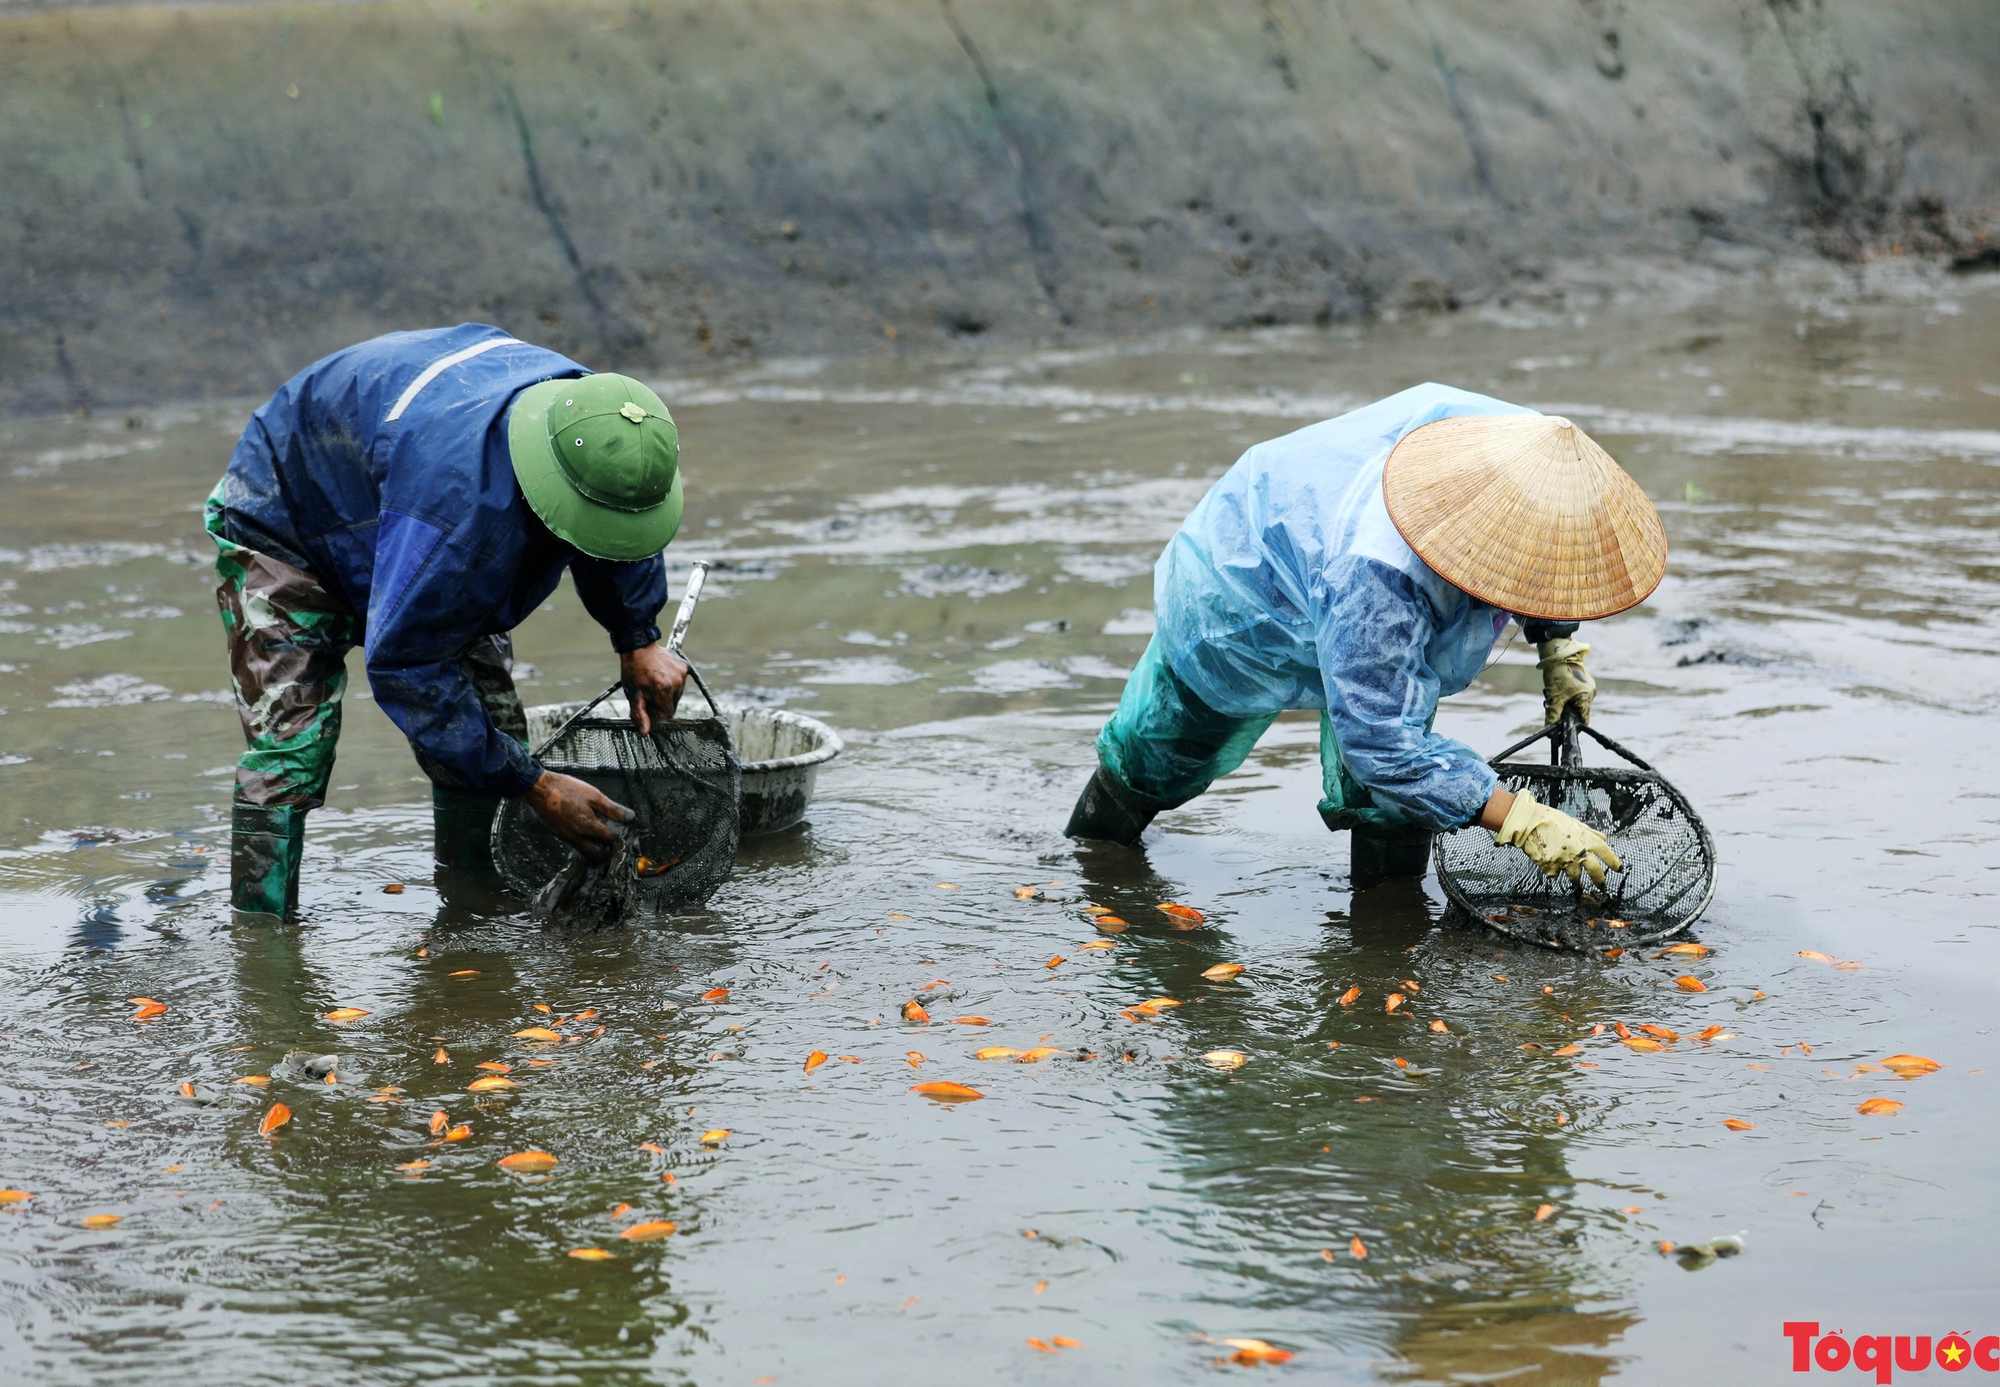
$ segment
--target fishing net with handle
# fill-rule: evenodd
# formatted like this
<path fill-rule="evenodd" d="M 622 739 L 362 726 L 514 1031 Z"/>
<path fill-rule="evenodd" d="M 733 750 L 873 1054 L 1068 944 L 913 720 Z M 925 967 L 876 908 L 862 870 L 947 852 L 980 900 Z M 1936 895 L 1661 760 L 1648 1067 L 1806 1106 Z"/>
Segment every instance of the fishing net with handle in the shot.
<path fill-rule="evenodd" d="M 566 722 L 535 754 L 545 768 L 582 779 L 635 814 L 607 862 L 590 864 L 548 829 L 535 812 L 520 800 L 503 801 L 491 837 L 495 865 L 509 890 L 532 901 L 538 910 L 576 925 L 609 926 L 630 913 L 665 915 L 697 909 L 706 903 L 730 872 L 739 841 L 740 766 L 727 729 L 697 671 L 689 670 L 708 705 L 708 715 L 656 721 L 644 735 L 626 718 L 591 714 L 594 703 Z"/>
<path fill-rule="evenodd" d="M 1505 790 L 1532 792 L 1537 800 L 1573 816 L 1604 834 L 1623 864 L 1599 888 L 1586 876 L 1574 884 L 1564 874 L 1546 878 L 1519 848 L 1497 845 L 1491 832 L 1474 825 L 1436 838 L 1438 878 L 1452 904 L 1493 930 L 1546 947 L 1581 952 L 1640 946 L 1680 933 L 1694 923 L 1709 903 L 1715 884 L 1715 847 L 1707 829 L 1687 799 L 1652 767 L 1617 742 L 1571 715 L 1517 742 L 1490 759 Z M 1583 766 L 1579 733 L 1585 733 L 1628 763 L 1624 766 Z M 1550 765 L 1505 759 L 1546 738 L 1551 744 Z"/>
<path fill-rule="evenodd" d="M 698 671 L 690 661 L 686 670 L 708 705 L 708 716 L 654 720 L 645 734 L 626 718 L 591 714 L 621 688 L 615 683 L 568 717 L 533 753 L 546 768 L 584 780 L 633 813 L 604 861 L 590 862 L 551 832 L 521 800 L 504 801 L 492 827 L 492 857 L 505 885 L 554 921 L 582 927 L 610 927 L 632 913 L 667 915 L 703 907 L 731 870 L 740 837 L 741 768 L 728 725 Z M 705 582 L 708 562 L 693 562 L 666 648 L 679 657 Z"/>

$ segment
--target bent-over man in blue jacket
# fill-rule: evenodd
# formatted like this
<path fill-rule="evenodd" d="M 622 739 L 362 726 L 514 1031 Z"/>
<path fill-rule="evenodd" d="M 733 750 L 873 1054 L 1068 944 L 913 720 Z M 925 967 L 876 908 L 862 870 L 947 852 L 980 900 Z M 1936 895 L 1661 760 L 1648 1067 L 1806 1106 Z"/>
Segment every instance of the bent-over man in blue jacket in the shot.
<path fill-rule="evenodd" d="M 661 645 L 657 616 L 667 597 L 662 553 L 683 513 L 677 430 L 662 401 L 641 383 L 616 374 L 591 374 L 580 364 L 487 325 L 388 334 L 326 357 L 290 380 L 251 419 L 206 507 L 206 526 L 218 546 L 218 596 L 247 749 L 238 765 L 232 817 L 231 893 L 237 917 L 281 921 L 296 915 L 305 814 L 322 804 L 334 761 L 348 650 L 362 645 L 374 699 L 405 734 L 434 787 L 438 857 L 448 865 L 477 865 L 500 797 L 524 797 L 557 835 L 586 853 L 600 856 L 622 811 L 585 782 L 540 768 L 526 750 L 526 721 L 511 679 L 511 631 L 550 595 L 567 569 L 587 610 L 609 633 L 640 729 L 673 714 L 687 667 Z"/>

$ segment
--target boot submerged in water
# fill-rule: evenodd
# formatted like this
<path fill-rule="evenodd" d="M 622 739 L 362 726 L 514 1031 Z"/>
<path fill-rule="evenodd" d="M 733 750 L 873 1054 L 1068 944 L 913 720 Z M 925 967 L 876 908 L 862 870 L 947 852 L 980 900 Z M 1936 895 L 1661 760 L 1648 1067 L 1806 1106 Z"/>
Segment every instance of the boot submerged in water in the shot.
<path fill-rule="evenodd" d="M 438 866 L 462 869 L 492 868 L 491 835 L 493 822 L 501 802 L 500 797 L 456 790 L 434 783 L 432 789 L 434 834 L 434 858 Z"/>
<path fill-rule="evenodd" d="M 1428 869 L 1434 835 L 1429 830 L 1407 826 L 1380 826 L 1363 824 L 1352 828 L 1350 835 L 1350 889 L 1358 893 L 1389 880 L 1422 878 Z"/>
<path fill-rule="evenodd" d="M 281 924 L 296 919 L 306 811 L 298 806 L 259 806 L 238 801 L 232 805 L 231 866 L 231 902 L 236 920 L 242 923 Z"/>
<path fill-rule="evenodd" d="M 1123 846 L 1132 846 L 1138 843 L 1144 830 L 1161 810 L 1145 803 L 1142 798 L 1120 785 L 1109 771 L 1099 766 L 1080 794 L 1064 832 L 1069 837 L 1111 842 Z"/>

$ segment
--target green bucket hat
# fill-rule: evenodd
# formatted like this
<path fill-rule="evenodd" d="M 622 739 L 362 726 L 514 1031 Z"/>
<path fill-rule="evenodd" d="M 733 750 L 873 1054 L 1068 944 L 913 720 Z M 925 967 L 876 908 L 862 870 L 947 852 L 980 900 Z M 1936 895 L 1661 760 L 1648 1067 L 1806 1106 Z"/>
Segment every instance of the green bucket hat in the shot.
<path fill-rule="evenodd" d="M 509 450 L 516 477 L 528 504 L 553 533 L 591 557 L 622 561 L 645 559 L 661 552 L 679 529 L 683 506 L 677 429 L 663 401 L 643 384 L 623 375 L 604 373 L 531 385 L 515 395 L 508 426 Z"/>

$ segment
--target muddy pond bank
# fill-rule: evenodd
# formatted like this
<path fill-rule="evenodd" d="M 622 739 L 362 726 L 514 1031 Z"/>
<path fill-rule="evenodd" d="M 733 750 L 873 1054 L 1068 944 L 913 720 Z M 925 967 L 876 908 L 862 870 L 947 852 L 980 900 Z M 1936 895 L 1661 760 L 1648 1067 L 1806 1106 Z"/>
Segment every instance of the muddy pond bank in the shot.
<path fill-rule="evenodd" d="M 1648 279 L 1659 262 L 1741 267 L 1784 254 L 1980 256 L 2000 207 L 2000 29 L 1982 0 L 1869 5 L 1840 0 L 1688 0 L 1665 8 L 1602 0 L 1434 0 L 1385 6 L 1334 0 L 1149 0 L 1082 7 L 1041 0 L 637 0 L 426 0 L 422 3 L 0 8 L 0 404 L 40 410 L 262 393 L 323 352 L 390 328 L 472 319 L 497 323 L 601 366 L 664 370 L 798 353 L 881 354 L 976 342 L 1141 336 L 1165 329 L 1322 323 Z"/>
<path fill-rule="evenodd" d="M 1932 1337 L 1988 1322 L 1996 1210 L 1989 1173 L 1999 968 L 1991 733 L 2000 679 L 2000 282 L 1873 275 L 1774 282 L 1575 315 L 1492 308 L 1366 329 L 1160 335 L 1112 349 L 814 361 L 659 379 L 686 437 L 690 520 L 674 555 L 720 561 L 692 646 L 720 691 L 811 712 L 848 736 L 804 829 L 747 846 L 710 912 L 664 927 L 577 939 L 540 930 L 430 871 L 426 786 L 386 718 L 353 700 L 329 806 L 311 824 L 303 927 L 285 935 L 232 933 L 219 868 L 235 733 L 196 511 L 249 402 L 0 422 L 0 1185 L 34 1197 L 0 1210 L 0 1348 L 36 1382 L 543 1381 L 648 1384 L 1213 1381 L 1233 1337 L 1272 1342 L 1310 1382 L 1788 1382 L 1787 1320 Z M 1591 628 L 1602 727 L 1663 767 L 1700 807 L 1722 848 L 1722 884 L 1695 958 L 1583 960 L 1506 947 L 1442 921 L 1437 888 L 1350 893 L 1344 844 L 1320 828 L 1314 722 L 1282 719 L 1242 771 L 1157 826 L 1143 856 L 1078 849 L 1058 834 L 1097 729 L 1147 635 L 1152 558 L 1207 482 L 1248 443 L 1429 377 L 1563 409 L 1605 442 L 1662 506 L 1673 546 L 1670 579 L 1644 609 Z M 525 693 L 550 702 L 601 688 L 610 656 L 566 589 L 519 634 Z M 1533 727 L 1539 677 L 1517 643 L 1440 716 L 1441 729 L 1492 749 Z M 1741 1233 L 1745 1254 L 1689 1272 L 1654 1247 Z M 986 1097 L 944 1108 L 908 1091 L 927 1079 L 967 1083 Z M 339 1083 L 303 1082 L 291 1052 L 343 1055 Z M 1620 1043 L 1618 1022 L 1677 1034 L 1650 1053 Z M 1059 1047 L 1032 1065 L 975 1057 L 990 1047 Z M 495 1164 L 528 1147 L 559 1158 L 540 1175 Z M 1204 910 L 1203 929 L 1170 929 L 1159 901 Z M 1902 1052 L 1943 1066 L 1912 1080 L 1879 1065 Z M 1094 931 L 1083 903 L 1112 905 L 1134 928 Z M 1160 995 L 1186 1002 L 1150 1021 L 1123 1014 Z M 641 1244 L 621 1230 L 663 1219 L 679 1231 Z M 272 1138 L 257 1131 L 274 1098 L 294 1112 Z M 470 1133 L 433 1146 L 433 1111 Z M 466 1089 L 504 1064 L 514 1089 Z M 562 1043 L 515 1034 L 561 1020 Z"/>

